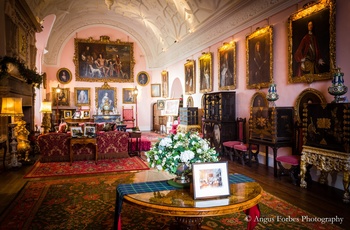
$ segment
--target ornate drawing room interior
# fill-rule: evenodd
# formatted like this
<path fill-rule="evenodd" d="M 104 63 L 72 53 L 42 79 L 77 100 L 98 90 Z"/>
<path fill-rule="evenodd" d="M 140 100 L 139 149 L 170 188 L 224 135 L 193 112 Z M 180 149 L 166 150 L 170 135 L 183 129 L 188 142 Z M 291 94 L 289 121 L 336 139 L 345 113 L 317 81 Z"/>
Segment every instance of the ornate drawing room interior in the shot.
<path fill-rule="evenodd" d="M 22 98 L 22 110 L 27 129 L 31 134 L 37 130 L 43 132 L 43 122 L 46 114 L 41 107 L 44 101 L 50 102 L 49 125 L 48 132 L 53 132 L 65 118 L 72 121 L 79 110 L 79 118 L 93 121 L 100 115 L 121 115 L 124 108 L 131 108 L 136 125 L 141 132 L 156 131 L 155 113 L 158 102 L 164 103 L 171 99 L 179 99 L 183 107 L 197 107 L 199 131 L 206 137 L 214 139 L 214 129 L 206 129 L 203 115 L 213 112 L 204 106 L 215 104 L 204 99 L 206 94 L 235 92 L 233 105 L 235 115 L 231 122 L 240 117 L 247 120 L 247 136 L 250 135 L 249 124 L 253 108 L 252 99 L 256 94 L 278 96 L 269 100 L 267 107 L 293 107 L 293 116 L 303 114 L 299 96 L 306 92 L 315 92 L 329 104 L 336 98 L 340 104 L 350 97 L 350 93 L 345 91 L 340 97 L 328 88 L 339 84 L 345 87 L 349 82 L 350 66 L 350 48 L 348 41 L 350 2 L 346 0 L 329 1 L 287 0 L 274 1 L 264 0 L 164 1 L 129 1 L 106 1 L 102 0 L 70 1 L 5 0 L 0 2 L 0 53 L 2 64 L 7 60 L 9 77 L 0 69 L 0 98 Z M 304 35 L 314 31 L 319 46 L 312 59 L 297 58 L 296 51 Z M 343 189 L 343 173 L 329 175 L 329 186 Z M 8 137 L 10 118 L 2 114 L 0 134 Z M 218 149 L 223 154 L 222 143 L 227 139 L 224 128 L 219 125 L 221 138 Z M 280 147 L 277 155 L 292 155 L 292 148 Z M 266 148 L 260 148 L 259 163 L 265 164 Z M 168 129 L 178 116 L 168 116 L 165 124 Z M 275 166 L 272 151 L 268 153 L 269 166 Z M 207 68 L 203 58 L 209 54 L 211 58 Z M 320 172 L 312 167 L 312 175 L 319 176 Z M 263 57 L 255 57 L 260 50 L 264 53 Z M 344 76 L 342 81 L 335 80 L 335 76 Z M 188 71 L 192 78 L 188 80 L 187 65 L 191 66 Z M 312 8 L 316 5 L 321 5 L 322 10 Z M 66 94 L 61 96 L 56 87 Z M 42 81 L 35 78 L 38 74 L 42 77 Z M 293 126 L 298 118 L 294 117 L 292 122 Z M 253 66 L 261 61 L 257 69 Z M 15 66 L 25 66 L 23 70 Z"/>

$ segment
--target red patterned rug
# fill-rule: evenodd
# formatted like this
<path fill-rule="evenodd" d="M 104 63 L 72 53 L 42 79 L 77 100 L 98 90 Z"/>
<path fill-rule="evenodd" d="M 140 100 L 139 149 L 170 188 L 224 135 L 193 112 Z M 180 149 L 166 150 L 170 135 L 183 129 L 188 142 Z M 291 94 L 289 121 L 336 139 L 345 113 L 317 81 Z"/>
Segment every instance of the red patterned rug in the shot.
<path fill-rule="evenodd" d="M 98 160 L 97 164 L 95 164 L 95 161 L 75 161 L 71 166 L 69 162 L 54 162 L 46 163 L 36 162 L 32 169 L 29 173 L 24 176 L 24 178 L 36 178 L 58 176 L 85 175 L 83 174 L 95 174 L 115 172 L 129 171 L 140 170 L 149 170 L 148 164 L 138 157 L 134 156 L 135 157 L 103 160 Z"/>

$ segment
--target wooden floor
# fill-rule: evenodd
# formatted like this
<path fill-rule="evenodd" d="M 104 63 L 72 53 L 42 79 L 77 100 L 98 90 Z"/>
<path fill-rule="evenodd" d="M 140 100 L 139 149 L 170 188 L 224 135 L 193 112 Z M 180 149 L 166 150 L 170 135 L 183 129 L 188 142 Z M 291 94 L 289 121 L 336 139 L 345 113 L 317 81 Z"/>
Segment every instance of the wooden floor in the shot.
<path fill-rule="evenodd" d="M 316 182 L 309 184 L 307 189 L 301 188 L 292 184 L 290 177 L 283 177 L 280 179 L 273 177 L 273 169 L 264 165 L 253 164 L 252 166 L 244 166 L 239 163 L 228 160 L 230 173 L 240 173 L 255 179 L 262 187 L 266 191 L 317 216 L 327 218 L 337 217 L 344 218 L 341 228 L 350 229 L 350 204 L 343 204 L 342 199 L 343 191 L 328 186 L 321 185 Z M 14 198 L 28 179 L 23 179 L 23 176 L 29 171 L 32 166 L 22 166 L 19 170 L 8 170 L 0 173 L 0 214 Z"/>

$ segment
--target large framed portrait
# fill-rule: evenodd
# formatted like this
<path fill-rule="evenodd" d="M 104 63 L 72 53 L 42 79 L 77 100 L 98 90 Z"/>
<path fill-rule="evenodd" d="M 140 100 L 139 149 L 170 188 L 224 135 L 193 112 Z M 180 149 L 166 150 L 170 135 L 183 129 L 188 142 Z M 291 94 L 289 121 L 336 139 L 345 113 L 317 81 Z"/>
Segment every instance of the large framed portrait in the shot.
<path fill-rule="evenodd" d="M 74 90 L 75 105 L 78 106 L 89 106 L 90 104 L 91 99 L 90 88 L 81 88 L 75 87 Z"/>
<path fill-rule="evenodd" d="M 101 36 L 99 40 L 93 40 L 92 38 L 86 39 L 81 39 L 75 38 L 75 53 L 76 81 L 101 82 L 134 82 L 134 66 L 133 43 L 127 42 L 121 42 L 120 40 L 114 41 L 110 41 L 108 36 Z"/>
<path fill-rule="evenodd" d="M 115 111 L 117 107 L 117 91 L 115 87 L 110 87 L 106 81 L 101 87 L 96 87 L 95 90 L 95 104 L 97 108 L 98 112 L 107 115 L 115 112 Z"/>
<path fill-rule="evenodd" d="M 133 94 L 134 88 L 123 88 L 123 103 L 126 104 L 134 104 L 136 100 L 135 99 L 135 95 Z"/>
<path fill-rule="evenodd" d="M 137 76 L 137 83 L 141 86 L 146 86 L 150 81 L 150 77 L 148 73 L 144 71 L 142 71 L 138 73 Z"/>
<path fill-rule="evenodd" d="M 213 68 L 212 59 L 212 53 L 210 52 L 206 52 L 208 53 L 202 53 L 198 60 L 199 62 L 199 66 L 200 78 L 199 76 L 200 84 L 200 92 L 202 93 L 211 92 L 213 89 L 213 77 L 212 66 Z"/>
<path fill-rule="evenodd" d="M 179 100 L 177 99 L 174 99 L 170 100 L 166 100 L 165 103 L 164 114 L 162 115 L 169 116 L 178 116 L 179 104 Z"/>
<path fill-rule="evenodd" d="M 219 90 L 224 90 L 235 89 L 236 87 L 236 47 L 234 42 L 230 42 L 232 43 L 224 43 L 223 46 L 219 47 L 218 52 L 218 57 L 219 71 L 218 75 L 219 77 L 219 81 L 218 86 L 219 84 Z"/>
<path fill-rule="evenodd" d="M 59 88 L 59 92 L 57 92 L 57 88 L 53 87 L 52 88 L 52 98 L 53 106 L 69 106 L 70 103 L 69 102 L 70 91 L 69 88 Z"/>
<path fill-rule="evenodd" d="M 248 89 L 253 89 L 268 88 L 273 78 L 273 31 L 272 26 L 268 26 L 263 28 L 258 28 L 257 30 L 246 37 L 247 64 L 247 72 L 246 81 Z"/>
<path fill-rule="evenodd" d="M 70 70 L 66 68 L 60 68 L 57 72 L 56 76 L 58 81 L 63 84 L 65 84 L 69 83 L 72 79 L 72 75 Z"/>
<path fill-rule="evenodd" d="M 162 97 L 167 98 L 169 94 L 169 88 L 168 75 L 168 71 L 164 70 L 161 72 L 162 82 Z"/>
<path fill-rule="evenodd" d="M 289 68 L 288 83 L 294 83 L 305 82 L 310 83 L 315 81 L 332 79 L 332 73 L 336 63 L 335 58 L 336 35 L 335 14 L 335 0 L 329 0 L 327 1 L 321 1 L 307 5 L 302 9 L 289 17 L 288 22 L 288 31 L 289 47 L 288 45 Z"/>
<path fill-rule="evenodd" d="M 228 162 L 215 162 L 213 163 L 193 163 L 192 165 L 193 181 L 193 185 L 194 199 L 202 199 L 218 197 L 226 197 L 230 195 L 230 189 L 228 173 Z"/>
<path fill-rule="evenodd" d="M 151 97 L 160 97 L 161 95 L 161 84 L 151 84 Z"/>
<path fill-rule="evenodd" d="M 195 61 L 193 60 L 187 60 L 185 64 L 184 63 L 185 79 L 185 94 L 189 95 L 195 93 L 196 82 L 195 69 Z"/>

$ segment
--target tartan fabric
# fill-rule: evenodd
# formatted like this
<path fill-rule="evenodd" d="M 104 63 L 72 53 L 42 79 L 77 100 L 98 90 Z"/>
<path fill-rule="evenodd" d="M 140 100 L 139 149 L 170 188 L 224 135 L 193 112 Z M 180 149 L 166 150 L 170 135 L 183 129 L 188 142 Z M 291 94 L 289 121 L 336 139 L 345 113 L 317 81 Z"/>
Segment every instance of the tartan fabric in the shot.
<path fill-rule="evenodd" d="M 114 229 L 118 229 L 118 224 L 120 224 L 119 220 L 122 208 L 123 197 L 128 194 L 132 194 L 141 193 L 161 191 L 168 190 L 173 190 L 180 189 L 175 187 L 168 184 L 167 181 L 169 180 L 164 180 L 162 181 L 146 182 L 127 184 L 121 184 L 117 186 L 117 189 L 115 210 Z M 255 181 L 251 178 L 241 174 L 230 174 L 229 177 L 229 183 L 232 184 L 242 183 Z"/>

